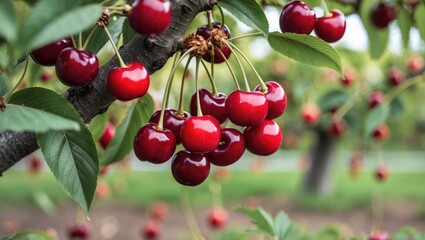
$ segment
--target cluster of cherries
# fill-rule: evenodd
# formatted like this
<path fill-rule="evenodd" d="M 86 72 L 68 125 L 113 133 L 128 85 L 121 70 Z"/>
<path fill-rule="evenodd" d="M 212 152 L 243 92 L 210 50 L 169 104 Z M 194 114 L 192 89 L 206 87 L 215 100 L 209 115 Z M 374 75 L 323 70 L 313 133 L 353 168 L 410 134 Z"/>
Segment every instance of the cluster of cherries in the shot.
<path fill-rule="evenodd" d="M 300 34 L 310 34 L 314 30 L 317 36 L 327 42 L 332 43 L 341 39 L 344 35 L 346 27 L 346 23 L 344 14 L 338 10 L 328 11 L 326 6 L 324 6 L 324 16 L 317 18 L 314 10 L 307 4 L 298 0 L 290 2 L 283 7 L 280 17 L 280 28 L 282 32 L 288 32 Z"/>

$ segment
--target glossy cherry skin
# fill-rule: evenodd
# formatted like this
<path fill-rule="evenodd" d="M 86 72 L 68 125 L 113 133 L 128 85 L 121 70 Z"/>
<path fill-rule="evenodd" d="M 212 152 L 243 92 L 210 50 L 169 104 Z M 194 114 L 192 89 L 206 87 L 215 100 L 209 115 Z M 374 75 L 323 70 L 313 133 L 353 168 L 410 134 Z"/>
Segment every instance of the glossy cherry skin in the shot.
<path fill-rule="evenodd" d="M 89 51 L 79 50 L 75 48 L 65 48 L 59 55 L 57 59 L 55 67 L 57 76 L 62 83 L 68 86 L 75 87 L 83 86 L 89 83 L 94 80 L 98 73 L 99 68 L 99 64 L 98 59 L 95 54 Z"/>
<path fill-rule="evenodd" d="M 403 82 L 405 78 L 404 74 L 399 68 L 395 67 L 391 67 L 388 71 L 388 80 L 391 85 L 396 86 Z"/>
<path fill-rule="evenodd" d="M 314 10 L 310 8 L 310 6 L 305 3 L 301 1 L 292 1 L 284 6 L 281 12 L 280 18 L 279 22 L 281 31 L 284 32 L 288 32 L 302 34 L 310 34 L 314 28 L 316 16 Z"/>
<path fill-rule="evenodd" d="M 272 120 L 266 119 L 259 125 L 252 127 L 246 127 L 243 133 L 246 143 L 246 147 L 251 153 L 262 156 L 267 156 L 272 154 L 277 151 L 280 147 L 282 142 L 282 133 L 279 125 Z"/>
<path fill-rule="evenodd" d="M 370 239 L 368 240 L 388 240 L 390 239 L 388 233 L 384 231 L 379 231 L 368 238 Z"/>
<path fill-rule="evenodd" d="M 141 234 L 144 238 L 145 239 L 151 240 L 156 239 L 159 237 L 160 233 L 160 227 L 158 223 L 152 220 L 150 220 L 146 222 L 141 230 Z"/>
<path fill-rule="evenodd" d="M 195 186 L 200 184 L 205 181 L 209 174 L 210 170 L 210 163 L 206 156 L 202 154 L 192 153 L 188 151 L 183 150 L 178 152 L 174 157 L 172 161 L 171 167 L 173 176 L 177 182 L 183 185 L 190 186 Z"/>
<path fill-rule="evenodd" d="M 217 22 L 213 22 L 212 25 L 213 28 L 209 28 L 208 25 L 203 25 L 197 29 L 196 33 L 194 34 L 202 36 L 205 40 L 206 40 L 210 38 L 212 30 L 215 29 L 220 29 L 222 26 L 222 24 Z M 221 63 L 225 61 L 225 59 L 220 53 L 218 49 L 214 48 L 214 63 Z M 228 60 L 231 54 L 231 49 L 224 45 L 220 47 L 220 49 L 223 54 L 226 58 Z M 203 57 L 203 59 L 209 62 L 213 61 L 212 60 L 212 57 L 210 53 L 206 53 Z M 226 25 L 225 24 L 223 28 L 228 39 L 230 39 L 231 36 L 230 31 Z"/>
<path fill-rule="evenodd" d="M 225 108 L 225 101 L 227 97 L 224 93 L 218 93 L 214 95 L 205 89 L 199 89 L 200 104 L 203 115 L 210 115 L 214 117 L 218 120 L 220 124 L 224 123 L 227 119 L 227 116 Z M 190 108 L 190 112 L 192 116 L 197 116 L 197 107 L 196 92 L 191 96 Z"/>
<path fill-rule="evenodd" d="M 268 89 L 264 94 L 266 97 L 268 104 L 268 112 L 266 118 L 267 119 L 274 119 L 282 115 L 284 112 L 286 108 L 287 104 L 287 97 L 283 88 L 279 83 L 272 81 L 264 83 Z M 260 91 L 261 93 L 261 86 L 259 85 L 253 90 L 256 91 Z"/>
<path fill-rule="evenodd" d="M 376 169 L 374 174 L 375 174 L 376 181 L 377 180 L 381 182 L 385 181 L 388 177 L 389 173 L 389 167 L 386 165 L 379 165 Z"/>
<path fill-rule="evenodd" d="M 217 148 L 207 154 L 209 160 L 211 164 L 218 166 L 228 166 L 234 163 L 239 160 L 242 156 L 245 150 L 245 141 L 243 135 L 238 130 L 230 128 L 225 128 L 221 130 L 221 137 L 220 142 Z"/>
<path fill-rule="evenodd" d="M 55 65 L 58 56 L 62 50 L 69 47 L 73 47 L 73 44 L 71 39 L 69 38 L 65 38 L 67 39 L 62 39 L 39 48 L 32 51 L 30 54 L 33 60 L 37 63 L 43 66 L 51 66 Z"/>
<path fill-rule="evenodd" d="M 116 130 L 115 126 L 112 123 L 108 122 L 107 122 L 105 126 L 104 131 L 100 138 L 99 137 L 99 142 L 103 149 L 106 149 L 109 144 L 112 140 L 115 134 Z"/>
<path fill-rule="evenodd" d="M 318 106 L 314 104 L 308 103 L 304 105 L 303 105 L 301 109 L 301 117 L 304 123 L 311 126 L 315 126 L 319 123 L 321 115 L 321 112 Z"/>
<path fill-rule="evenodd" d="M 259 92 L 249 92 L 238 90 L 234 90 L 227 98 L 225 104 L 226 112 L 229 119 L 233 123 L 240 126 L 254 126 L 258 125 L 263 122 L 266 117 L 268 113 L 268 102 L 266 97 L 263 93 Z"/>
<path fill-rule="evenodd" d="M 342 120 L 332 120 L 332 121 L 329 127 L 329 131 L 332 136 L 337 137 L 341 136 L 347 129 L 347 125 L 345 121 L 346 120 L 340 119 Z"/>
<path fill-rule="evenodd" d="M 373 135 L 374 139 L 379 140 L 384 140 L 388 138 L 390 134 L 390 131 L 388 127 L 385 123 L 381 124 L 380 124 L 373 133 Z"/>
<path fill-rule="evenodd" d="M 379 2 L 372 7 L 371 14 L 371 20 L 374 26 L 375 26 L 382 29 L 388 27 L 389 23 L 396 18 L 396 14 L 397 14 L 395 6 L 391 4 L 384 2 Z"/>
<path fill-rule="evenodd" d="M 346 22 L 344 14 L 337 10 L 333 10 L 331 11 L 330 12 L 331 16 L 324 16 L 316 19 L 315 26 L 315 32 L 317 36 L 327 42 L 332 43 L 337 41 L 341 39 L 344 35 L 346 27 Z"/>
<path fill-rule="evenodd" d="M 147 93 L 150 83 L 150 78 L 149 74 L 145 68 L 141 63 L 137 62 L 134 62 L 127 64 L 127 67 L 123 68 L 118 67 L 114 68 L 109 72 L 108 77 L 108 90 L 113 96 L 119 100 L 123 101 L 127 101 L 138 98 L 143 96 Z"/>
<path fill-rule="evenodd" d="M 153 123 L 148 123 L 139 129 L 139 130 L 134 140 L 134 151 L 138 159 L 142 161 L 147 161 L 156 164 L 160 164 L 165 162 L 171 158 L 176 148 L 176 142 L 174 134 L 170 130 L 163 128 L 162 130 L 158 129 L 157 124 Z"/>
<path fill-rule="evenodd" d="M 208 218 L 208 222 L 211 227 L 215 229 L 219 229 L 225 226 L 227 222 L 228 218 L 228 214 L 226 210 L 222 208 L 217 208 L 219 209 L 215 209 L 209 213 Z"/>
<path fill-rule="evenodd" d="M 176 109 L 165 109 L 164 114 L 164 120 L 163 127 L 170 130 L 174 135 L 176 140 L 177 144 L 181 143 L 180 131 L 183 124 L 190 116 L 190 114 L 186 112 L 184 112 L 182 116 L 179 116 Z M 149 121 L 149 122 L 158 124 L 158 123 L 160 116 L 160 111 L 162 110 L 157 110 L 151 117 Z"/>
<path fill-rule="evenodd" d="M 383 92 L 379 91 L 373 91 L 369 97 L 369 108 L 374 108 L 378 106 L 384 102 L 385 100 L 385 94 Z"/>
<path fill-rule="evenodd" d="M 221 133 L 221 128 L 219 123 L 214 117 L 207 115 L 197 117 L 199 116 L 192 116 L 187 119 L 183 124 L 181 128 L 180 134 L 182 143 L 185 148 L 189 151 L 195 153 L 206 153 L 212 151 L 217 148 L 220 141 Z"/>
<path fill-rule="evenodd" d="M 90 235 L 90 228 L 88 224 L 84 223 L 76 223 L 76 224 L 70 227 L 68 231 L 68 235 L 71 239 L 75 238 L 82 239 L 89 239 Z"/>
<path fill-rule="evenodd" d="M 171 2 L 168 0 L 136 0 L 133 4 L 131 10 L 128 15 L 129 24 L 136 32 L 145 35 L 149 35 L 153 36 L 158 35 L 167 30 L 171 24 L 172 16 Z"/>

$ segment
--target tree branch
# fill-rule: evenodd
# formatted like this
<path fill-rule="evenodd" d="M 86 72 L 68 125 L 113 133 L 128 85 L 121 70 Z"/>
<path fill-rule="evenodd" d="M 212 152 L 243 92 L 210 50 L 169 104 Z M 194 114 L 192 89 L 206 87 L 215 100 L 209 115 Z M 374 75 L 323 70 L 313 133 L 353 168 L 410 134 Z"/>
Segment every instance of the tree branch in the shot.
<path fill-rule="evenodd" d="M 173 19 L 171 26 L 165 33 L 156 37 L 150 37 L 141 35 L 137 35 L 126 45 L 120 49 L 120 53 L 125 62 L 138 61 L 142 63 L 151 74 L 162 68 L 166 62 L 174 53 L 180 49 L 179 43 L 186 29 L 196 16 L 200 12 L 210 9 L 217 0 L 172 0 Z M 89 123 L 94 116 L 105 112 L 115 99 L 108 91 L 107 86 L 107 75 L 112 68 L 120 65 L 115 57 L 101 68 L 96 79 L 90 84 L 84 87 L 78 88 L 71 88 L 63 94 L 64 98 L 68 100 L 75 108 L 85 122 Z M 21 159 L 27 155 L 38 149 L 35 134 L 31 132 L 17 132 L 7 131 L 0 134 L 0 175 Z"/>

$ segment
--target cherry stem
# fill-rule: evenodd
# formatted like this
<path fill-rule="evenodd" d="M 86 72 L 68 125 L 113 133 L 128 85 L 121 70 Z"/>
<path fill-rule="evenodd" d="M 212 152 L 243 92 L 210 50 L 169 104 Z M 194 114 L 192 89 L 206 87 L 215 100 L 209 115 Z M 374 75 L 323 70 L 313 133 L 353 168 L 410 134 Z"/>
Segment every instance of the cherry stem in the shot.
<path fill-rule="evenodd" d="M 87 38 L 84 43 L 83 48 L 84 49 L 86 49 L 94 33 L 97 29 L 97 25 L 95 25 L 89 34 Z"/>
<path fill-rule="evenodd" d="M 219 48 L 217 48 L 218 51 L 221 55 L 225 61 L 226 64 L 228 68 L 231 73 L 233 79 L 238 90 L 240 90 L 240 87 L 235 74 L 229 62 L 225 56 Z"/>
<path fill-rule="evenodd" d="M 241 69 L 243 76 L 246 87 L 246 91 L 250 92 L 250 88 L 249 83 L 247 78 L 246 73 L 243 66 L 241 61 L 240 60 L 240 59 L 237 54 L 234 54 L 235 57 Z M 232 49 L 232 48 L 228 42 L 224 41 L 223 42 L 224 44 L 231 49 Z"/>
<path fill-rule="evenodd" d="M 215 73 L 214 69 L 215 69 L 214 63 L 215 55 L 214 47 L 210 50 L 211 59 L 210 66 L 212 79 L 213 83 L 215 79 Z"/>
<path fill-rule="evenodd" d="M 324 11 L 324 15 L 325 17 L 329 17 L 333 15 L 329 12 L 329 11 L 325 0 L 322 0 L 322 6 Z"/>
<path fill-rule="evenodd" d="M 113 48 L 115 53 L 116 53 L 121 68 L 127 68 L 127 67 L 122 58 L 121 57 L 121 56 L 113 40 L 111 35 L 110 35 L 109 31 L 106 26 L 107 25 L 102 24 L 106 34 L 107 34 L 109 40 Z"/>
<path fill-rule="evenodd" d="M 221 195 L 221 185 L 218 181 L 214 180 L 210 182 L 209 188 L 213 196 L 212 195 L 213 204 L 213 208 L 215 209 L 219 209 L 223 208 L 222 200 Z"/>
<path fill-rule="evenodd" d="M 12 90 L 11 90 L 5 95 L 4 96 L 4 102 L 8 102 L 7 101 L 10 97 L 13 92 L 17 89 L 20 84 L 24 79 L 25 76 L 28 69 L 29 63 L 29 58 L 27 57 L 26 59 L 25 66 L 24 70 L 19 80 L 15 85 Z"/>
<path fill-rule="evenodd" d="M 79 50 L 83 50 L 83 44 L 82 37 L 82 33 L 80 30 L 79 34 L 78 38 L 79 36 L 79 45 L 78 46 Z"/>
<path fill-rule="evenodd" d="M 212 29 L 213 28 L 211 18 L 211 10 L 207 10 L 206 13 L 208 24 L 208 28 Z"/>
<path fill-rule="evenodd" d="M 180 192 L 181 198 L 182 209 L 187 223 L 192 235 L 195 240 L 199 240 L 203 239 L 202 235 L 197 224 L 197 222 L 194 216 L 193 211 L 191 207 L 189 195 L 187 191 L 186 187 L 182 187 Z"/>
<path fill-rule="evenodd" d="M 201 62 L 207 74 L 211 84 L 212 88 L 212 93 L 213 95 L 217 94 L 217 90 L 214 80 L 211 75 L 204 61 L 202 59 Z"/>
<path fill-rule="evenodd" d="M 250 67 L 254 72 L 257 77 L 258 80 L 261 87 L 261 91 L 263 92 L 267 92 L 268 91 L 268 87 L 267 87 L 259 74 L 253 65 L 241 50 L 240 50 L 232 43 L 228 41 L 224 40 L 223 41 L 223 42 L 228 43 L 231 48 L 241 55 L 248 64 Z"/>
<path fill-rule="evenodd" d="M 389 103 L 395 98 L 408 88 L 419 83 L 420 83 L 425 80 L 425 77 L 421 76 L 423 75 L 418 75 L 417 77 L 412 79 L 408 81 L 404 81 L 403 83 L 398 86 L 394 88 L 387 94 L 386 101 Z"/>
<path fill-rule="evenodd" d="M 73 47 L 77 47 L 76 40 L 75 42 L 74 36 L 71 35 L 71 40 L 73 44 Z"/>
<path fill-rule="evenodd" d="M 197 110 L 197 117 L 201 117 L 203 116 L 202 111 L 200 104 L 200 99 L 198 85 L 198 78 L 199 66 L 200 58 L 197 58 L 196 61 L 195 78 L 195 88 L 196 92 Z"/>
<path fill-rule="evenodd" d="M 183 71 L 183 74 L 181 83 L 180 94 L 179 101 L 179 105 L 177 113 L 180 116 L 184 114 L 183 103 L 184 88 L 185 80 L 185 75 L 190 63 L 192 59 L 192 56 L 189 56 L 188 60 Z"/>
<path fill-rule="evenodd" d="M 218 7 L 221 17 L 221 29 L 224 29 L 225 21 L 224 13 L 222 8 L 218 5 L 216 6 Z"/>
<path fill-rule="evenodd" d="M 231 41 L 244 38 L 255 36 L 260 36 L 263 34 L 259 32 L 253 32 L 255 33 L 251 33 L 238 36 L 230 38 L 230 39 L 227 40 L 230 41 Z"/>

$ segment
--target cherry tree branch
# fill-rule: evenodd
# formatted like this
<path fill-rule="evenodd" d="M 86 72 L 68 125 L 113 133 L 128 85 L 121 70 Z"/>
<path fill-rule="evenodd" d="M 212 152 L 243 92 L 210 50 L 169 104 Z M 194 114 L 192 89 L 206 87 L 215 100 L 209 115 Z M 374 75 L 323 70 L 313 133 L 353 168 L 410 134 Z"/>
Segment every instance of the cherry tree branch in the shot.
<path fill-rule="evenodd" d="M 187 28 L 196 16 L 200 12 L 210 9 L 217 0 L 172 0 L 173 19 L 170 28 L 164 33 L 155 37 L 150 37 L 141 35 L 137 35 L 126 45 L 120 49 L 120 54 L 125 62 L 138 61 L 142 63 L 151 74 L 162 68 L 170 57 L 180 49 L 180 42 Z M 107 75 L 112 68 L 119 66 L 118 59 L 115 57 L 101 68 L 96 79 L 90 84 L 84 87 L 78 88 L 71 88 L 63 94 L 64 98 L 68 100 L 75 108 L 85 122 L 89 123 L 94 116 L 105 112 L 115 99 L 107 90 Z M 35 134 L 31 132 L 17 132 L 7 131 L 0 134 L 0 175 L 24 157 L 39 148 L 36 139 Z"/>

